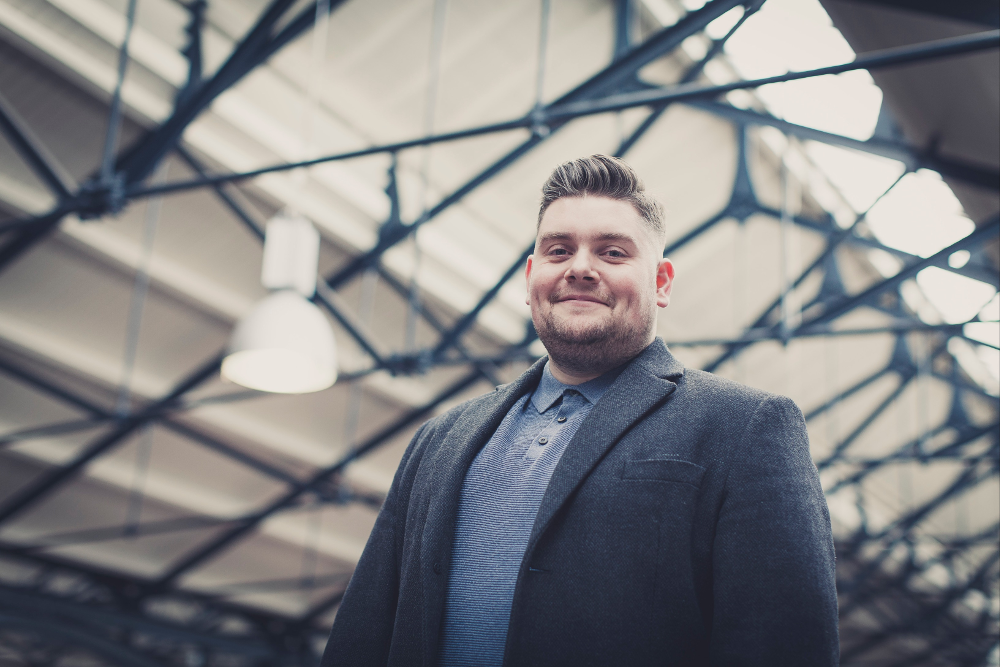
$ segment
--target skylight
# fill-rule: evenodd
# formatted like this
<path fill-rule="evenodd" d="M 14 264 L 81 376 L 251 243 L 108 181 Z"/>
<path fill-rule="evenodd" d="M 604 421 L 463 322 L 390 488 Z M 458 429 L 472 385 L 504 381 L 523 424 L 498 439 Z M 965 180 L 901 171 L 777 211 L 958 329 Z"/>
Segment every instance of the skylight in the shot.
<path fill-rule="evenodd" d="M 937 172 L 922 169 L 910 174 L 899 161 L 814 142 L 805 142 L 806 153 L 858 214 L 868 211 L 866 226 L 883 245 L 920 257 L 929 257 L 972 233 L 976 229 L 952 191 Z M 758 78 L 852 61 L 856 55 L 817 0 L 768 0 L 727 42 L 725 51 L 730 64 L 744 79 Z M 872 138 L 882 107 L 882 93 L 866 70 L 765 86 L 755 92 L 773 115 L 797 124 L 861 140 Z M 925 321 L 960 323 L 972 319 L 997 293 L 992 285 L 934 266 L 918 273 L 919 298 L 908 288 L 903 296 Z M 996 362 L 996 349 L 960 341 L 958 359 L 974 379 L 994 385 L 997 371 L 982 367 Z M 966 336 L 988 343 L 1000 337 L 1000 324 L 993 322 L 971 324 Z M 869 257 L 884 276 L 894 275 L 903 265 L 890 255 L 876 251 Z M 971 258 L 967 253 L 953 253 L 948 262 L 954 268 L 962 268 Z M 734 25 L 741 15 L 731 12 L 717 20 L 719 29 Z M 699 0 L 682 0 L 688 10 L 705 3 Z"/>

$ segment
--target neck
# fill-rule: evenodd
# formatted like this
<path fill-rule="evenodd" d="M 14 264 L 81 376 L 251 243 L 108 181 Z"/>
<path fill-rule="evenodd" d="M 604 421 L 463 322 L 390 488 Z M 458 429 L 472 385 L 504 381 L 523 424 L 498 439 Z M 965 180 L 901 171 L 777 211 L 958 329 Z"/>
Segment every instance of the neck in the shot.
<path fill-rule="evenodd" d="M 567 385 L 579 385 L 596 378 L 603 374 L 604 370 L 589 372 L 568 371 L 560 367 L 554 359 L 549 357 L 550 370 L 553 376 L 560 382 Z"/>
<path fill-rule="evenodd" d="M 653 336 L 641 346 L 630 345 L 624 342 L 611 349 L 606 345 L 592 346 L 573 344 L 559 344 L 558 340 L 543 340 L 548 352 L 550 369 L 554 377 L 565 385 L 577 385 L 599 377 L 605 373 L 628 363 L 641 354 L 653 341 Z"/>

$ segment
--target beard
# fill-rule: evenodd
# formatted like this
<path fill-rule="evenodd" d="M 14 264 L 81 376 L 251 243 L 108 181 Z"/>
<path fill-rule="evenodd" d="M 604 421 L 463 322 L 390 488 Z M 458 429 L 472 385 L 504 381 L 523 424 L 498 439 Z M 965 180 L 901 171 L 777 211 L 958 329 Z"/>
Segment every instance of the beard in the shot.
<path fill-rule="evenodd" d="M 634 321 L 626 317 L 616 317 L 611 313 L 595 320 L 569 316 L 557 316 L 550 307 L 548 312 L 534 321 L 536 330 L 550 357 L 557 366 L 567 372 L 579 375 L 602 374 L 629 361 L 645 349 L 652 340 L 655 323 L 655 309 L 644 308 L 650 315 L 642 321 Z M 613 308 L 613 301 L 608 305 Z"/>

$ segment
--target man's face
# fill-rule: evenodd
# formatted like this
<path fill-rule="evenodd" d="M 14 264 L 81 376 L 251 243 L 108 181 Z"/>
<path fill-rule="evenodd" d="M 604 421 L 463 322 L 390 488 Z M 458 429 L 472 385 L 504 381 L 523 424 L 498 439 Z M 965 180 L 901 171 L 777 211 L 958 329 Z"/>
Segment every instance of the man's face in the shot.
<path fill-rule="evenodd" d="M 663 258 L 655 237 L 630 203 L 603 197 L 586 196 L 559 198 L 548 207 L 539 227 L 534 254 L 528 258 L 526 273 L 528 293 L 527 299 L 535 326 L 553 361 L 565 371 L 582 376 L 602 373 L 632 358 L 651 342 L 655 334 L 656 308 L 668 306 L 674 272 L 672 264 Z"/>

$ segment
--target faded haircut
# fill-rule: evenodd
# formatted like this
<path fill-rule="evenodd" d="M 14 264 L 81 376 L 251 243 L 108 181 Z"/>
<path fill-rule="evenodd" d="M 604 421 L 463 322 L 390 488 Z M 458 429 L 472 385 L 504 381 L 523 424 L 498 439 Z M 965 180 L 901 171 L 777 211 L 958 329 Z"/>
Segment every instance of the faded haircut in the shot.
<path fill-rule="evenodd" d="M 542 187 L 542 199 L 538 215 L 537 229 L 548 207 L 559 198 L 569 197 L 598 196 L 626 202 L 632 205 L 662 248 L 665 243 L 666 232 L 662 205 L 647 193 L 641 180 L 630 166 L 620 159 L 600 154 L 596 154 L 564 163 L 555 169 Z"/>

